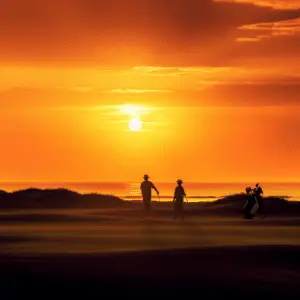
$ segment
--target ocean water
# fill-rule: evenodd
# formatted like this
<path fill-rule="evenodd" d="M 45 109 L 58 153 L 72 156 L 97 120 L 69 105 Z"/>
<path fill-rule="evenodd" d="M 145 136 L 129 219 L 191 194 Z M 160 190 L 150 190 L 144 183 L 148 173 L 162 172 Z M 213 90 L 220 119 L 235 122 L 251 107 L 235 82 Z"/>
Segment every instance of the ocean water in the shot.
<path fill-rule="evenodd" d="M 97 193 L 113 195 L 129 200 L 141 200 L 140 186 L 140 182 L 122 183 L 88 182 L 0 182 L 0 189 L 10 192 L 13 191 L 32 187 L 45 189 L 48 188 L 65 188 L 82 193 Z M 187 194 L 188 200 L 193 201 L 213 201 L 223 196 L 244 192 L 247 186 L 254 186 L 255 183 L 195 183 L 187 182 L 183 185 Z M 288 200 L 295 201 L 300 201 L 300 183 L 261 183 L 265 196 L 281 196 L 288 197 Z M 170 183 L 154 182 L 154 183 L 160 192 L 160 201 L 171 201 L 176 183 Z M 155 192 L 153 192 L 153 200 L 159 200 Z"/>

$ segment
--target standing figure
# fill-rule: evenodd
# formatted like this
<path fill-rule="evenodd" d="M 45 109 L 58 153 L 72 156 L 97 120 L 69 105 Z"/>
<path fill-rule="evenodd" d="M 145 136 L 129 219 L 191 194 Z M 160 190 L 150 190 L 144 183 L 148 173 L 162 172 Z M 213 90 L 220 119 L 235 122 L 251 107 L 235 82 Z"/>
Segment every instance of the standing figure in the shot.
<path fill-rule="evenodd" d="M 149 181 L 149 177 L 148 175 L 144 175 L 144 181 L 141 183 L 140 188 L 142 193 L 144 208 L 145 206 L 145 210 L 148 214 L 151 210 L 151 192 L 153 188 L 159 196 L 159 192 L 157 189 L 151 181 Z"/>
<path fill-rule="evenodd" d="M 263 191 L 260 185 L 258 184 L 260 183 L 257 183 L 255 188 L 254 189 L 254 195 L 257 201 L 259 206 L 258 205 L 258 209 L 257 213 L 261 216 L 259 217 L 263 218 L 265 217 L 264 212 L 263 199 L 262 194 L 263 196 Z"/>
<path fill-rule="evenodd" d="M 186 194 L 183 187 L 182 186 L 183 182 L 180 178 L 177 182 L 178 185 L 175 189 L 173 201 L 174 203 L 174 213 L 173 218 L 176 219 L 177 217 L 181 217 L 181 220 L 184 220 L 184 213 L 183 208 L 184 198 L 186 195 Z"/>

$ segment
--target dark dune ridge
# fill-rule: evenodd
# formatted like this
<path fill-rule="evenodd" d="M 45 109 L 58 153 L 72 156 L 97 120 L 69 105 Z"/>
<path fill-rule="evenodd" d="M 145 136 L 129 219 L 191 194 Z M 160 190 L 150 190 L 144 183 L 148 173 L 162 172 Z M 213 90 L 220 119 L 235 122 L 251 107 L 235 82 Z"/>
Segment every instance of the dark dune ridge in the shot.
<path fill-rule="evenodd" d="M 93 194 L 82 194 L 65 189 L 43 189 L 29 188 L 29 189 L 10 192 L 0 191 L 0 209 L 61 209 L 65 208 L 74 209 L 78 208 L 82 209 L 97 208 L 135 208 L 140 205 L 140 201 L 128 201 L 112 195 Z M 248 197 L 244 194 L 236 194 L 227 196 L 211 202 L 196 202 L 186 203 L 186 210 L 188 214 L 205 213 L 228 214 L 242 213 L 241 212 Z M 284 198 L 280 197 L 264 197 L 264 204 L 265 208 L 268 213 L 276 214 L 280 213 L 285 214 L 294 214 L 298 215 L 300 212 L 300 202 L 296 202 L 288 201 Z M 154 206 L 156 210 L 161 212 L 165 209 L 172 209 L 172 203 L 164 201 L 159 203 L 154 200 Z"/>
<path fill-rule="evenodd" d="M 82 194 L 66 189 L 44 189 L 28 188 L 30 189 L 16 191 L 9 193 L 4 191 L 0 191 L 0 208 L 5 209 L 41 209 L 78 208 L 100 208 L 104 207 L 108 208 L 121 206 L 124 201 L 117 197 L 110 195 L 92 194 Z"/>
<path fill-rule="evenodd" d="M 216 211 L 228 214 L 242 211 L 245 203 L 247 200 L 247 196 L 244 194 L 236 194 L 234 195 L 230 195 L 219 199 L 210 203 L 205 203 L 206 210 L 211 212 Z M 269 214 L 292 214 L 299 215 L 300 211 L 300 202 L 293 201 L 289 201 L 284 198 L 280 197 L 264 197 L 264 210 Z"/>

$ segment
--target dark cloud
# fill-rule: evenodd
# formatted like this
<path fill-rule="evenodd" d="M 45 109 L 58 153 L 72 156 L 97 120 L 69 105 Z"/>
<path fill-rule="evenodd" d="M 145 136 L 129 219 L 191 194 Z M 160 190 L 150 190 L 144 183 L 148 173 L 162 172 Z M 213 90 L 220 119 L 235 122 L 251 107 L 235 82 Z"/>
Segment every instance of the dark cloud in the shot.
<path fill-rule="evenodd" d="M 2 63 L 19 62 L 36 62 L 64 64 L 98 64 L 102 65 L 170 64 L 187 62 L 191 64 L 202 64 L 207 62 L 207 57 L 212 57 L 207 64 L 217 64 L 226 58 L 227 52 L 225 45 L 233 44 L 232 34 L 238 27 L 249 24 L 294 19 L 300 16 L 299 10 L 283 10 L 243 3 L 221 2 L 214 2 L 210 0 L 160 0 L 155 1 L 147 0 L 113 0 L 107 1 L 85 0 L 48 1 L 28 0 L 7 0 L 1 1 L 0 18 L 0 51 Z"/>
<path fill-rule="evenodd" d="M 274 64 L 280 60 L 285 60 L 286 64 L 290 58 L 295 58 L 295 62 L 299 59 L 300 40 L 300 35 L 295 36 L 279 36 L 272 38 L 264 38 L 258 42 L 250 43 L 238 43 L 235 48 L 231 49 L 231 56 L 233 61 L 242 60 L 246 58 L 252 62 L 260 58 L 266 61 L 269 61 L 270 64 L 274 63 Z"/>

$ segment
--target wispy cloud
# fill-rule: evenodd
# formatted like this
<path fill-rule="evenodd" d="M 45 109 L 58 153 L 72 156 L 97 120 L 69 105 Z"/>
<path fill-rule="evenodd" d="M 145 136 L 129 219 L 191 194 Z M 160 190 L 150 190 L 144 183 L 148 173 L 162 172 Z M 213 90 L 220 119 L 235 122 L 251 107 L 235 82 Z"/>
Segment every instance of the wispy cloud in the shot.
<path fill-rule="evenodd" d="M 249 37 L 244 37 L 236 38 L 236 41 L 239 42 L 258 42 L 264 38 L 266 37 L 264 36 L 260 36 L 256 37 L 253 37 L 255 38 Z"/>
<path fill-rule="evenodd" d="M 138 89 L 113 89 L 115 90 L 103 91 L 104 92 L 112 93 L 123 94 L 140 94 L 157 93 L 171 93 L 175 91 L 171 90 L 156 90 Z"/>
<path fill-rule="evenodd" d="M 92 91 L 94 89 L 90 86 L 76 86 L 72 87 L 58 87 L 61 88 L 59 89 L 72 91 L 84 93 Z"/>
<path fill-rule="evenodd" d="M 283 35 L 288 36 L 300 35 L 300 19 L 295 19 L 297 20 L 291 20 L 279 22 L 260 23 L 248 25 L 246 25 L 239 27 L 239 30 L 242 31 L 252 34 L 256 35 L 258 39 L 259 38 L 263 37 L 263 38 Z"/>
<path fill-rule="evenodd" d="M 229 67 L 177 67 L 173 67 L 151 66 L 137 66 L 132 69 L 132 70 L 141 74 L 147 74 L 155 76 L 178 76 L 182 75 L 201 74 L 207 74 L 218 73 L 222 72 L 227 71 L 231 68 Z"/>
<path fill-rule="evenodd" d="M 259 6 L 270 6 L 279 9 L 292 9 L 299 8 L 300 6 L 300 1 L 298 0 L 235 0 L 235 2 L 240 3 L 252 3 Z M 215 2 L 228 2 L 228 0 L 215 0 Z"/>

